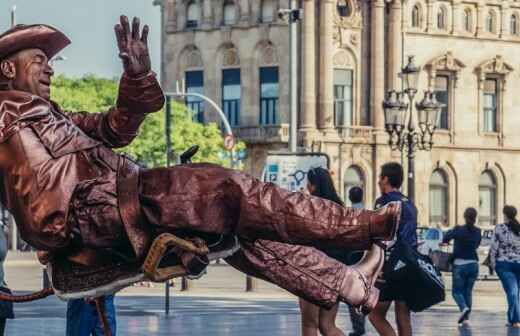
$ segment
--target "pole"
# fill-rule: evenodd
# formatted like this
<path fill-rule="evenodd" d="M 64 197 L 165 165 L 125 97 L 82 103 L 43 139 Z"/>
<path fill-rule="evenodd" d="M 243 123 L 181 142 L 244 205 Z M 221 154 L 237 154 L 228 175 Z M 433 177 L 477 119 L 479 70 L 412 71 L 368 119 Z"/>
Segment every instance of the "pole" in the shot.
<path fill-rule="evenodd" d="M 11 227 L 9 231 L 10 231 L 11 237 L 11 248 L 14 252 L 18 250 L 18 236 L 17 227 L 14 221 L 10 221 Z M 16 24 L 16 10 L 17 8 L 15 4 L 11 9 L 11 27 L 14 27 Z M 3 203 L 2 206 L 2 212 L 6 211 L 5 210 Z M 4 225 L 5 225 L 4 216 L 3 214 L 2 219 Z"/>
<path fill-rule="evenodd" d="M 297 108 L 298 108 L 297 104 L 298 88 L 297 84 L 298 70 L 297 42 L 298 23 L 299 19 L 293 19 L 293 12 L 297 10 L 297 0 L 290 0 L 290 7 L 291 13 L 289 18 L 290 42 L 290 128 L 289 151 L 295 153 L 297 150 Z"/>
<path fill-rule="evenodd" d="M 173 161 L 173 155 L 171 139 L 171 97 L 166 95 L 165 125 L 166 149 L 167 163 L 167 167 L 170 167 Z M 170 309 L 170 285 L 168 280 L 165 284 L 165 315 L 169 315 Z"/>
<path fill-rule="evenodd" d="M 12 5 L 11 12 L 11 27 L 14 27 L 16 24 L 16 13 L 15 13 L 17 8 L 15 4 L 13 7 Z"/>
<path fill-rule="evenodd" d="M 415 147 L 414 140 L 415 127 L 413 115 L 414 97 L 415 93 L 409 92 L 409 100 L 410 104 L 409 111 L 408 127 L 407 142 L 407 146 L 408 154 L 407 152 L 408 166 L 408 181 L 407 179 L 408 195 L 407 195 L 412 204 L 415 200 L 415 190 L 414 179 L 415 175 L 414 158 L 415 155 L 414 152 Z"/>

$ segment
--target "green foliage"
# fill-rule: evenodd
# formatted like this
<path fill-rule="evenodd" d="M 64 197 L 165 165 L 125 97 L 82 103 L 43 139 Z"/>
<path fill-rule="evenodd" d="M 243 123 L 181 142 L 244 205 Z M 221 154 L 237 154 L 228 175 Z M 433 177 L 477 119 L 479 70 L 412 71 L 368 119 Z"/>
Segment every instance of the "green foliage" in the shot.
<path fill-rule="evenodd" d="M 222 134 L 217 125 L 213 123 L 205 125 L 192 121 L 192 115 L 182 104 L 172 103 L 172 145 L 175 154 L 179 154 L 195 144 L 200 146 L 199 152 L 194 158 L 194 162 L 210 162 L 228 166 L 230 159 L 225 157 Z M 102 79 L 91 75 L 78 79 L 72 79 L 59 75 L 54 80 L 52 91 L 52 99 L 58 103 L 64 110 L 73 111 L 85 111 L 94 112 L 105 111 L 114 105 L 117 96 L 118 84 L 116 80 Z M 149 114 L 141 126 L 139 136 L 128 146 L 120 150 L 130 154 L 139 161 L 150 167 L 166 165 L 165 114 L 163 109 L 160 112 Z M 239 150 L 244 150 L 246 146 L 241 142 L 235 147 Z"/>

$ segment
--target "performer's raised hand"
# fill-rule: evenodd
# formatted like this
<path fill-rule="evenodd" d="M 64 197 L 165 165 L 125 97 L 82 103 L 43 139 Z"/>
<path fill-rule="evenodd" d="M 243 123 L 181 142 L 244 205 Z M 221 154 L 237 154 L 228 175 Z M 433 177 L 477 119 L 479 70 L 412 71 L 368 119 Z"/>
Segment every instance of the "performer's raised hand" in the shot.
<path fill-rule="evenodd" d="M 132 24 L 132 28 L 131 30 L 127 16 L 122 15 L 120 18 L 120 23 L 115 25 L 115 30 L 117 42 L 119 50 L 119 57 L 122 59 L 125 72 L 130 76 L 134 77 L 148 73 L 151 69 L 151 62 L 149 54 L 147 39 L 148 37 L 149 28 L 146 24 L 140 33 L 140 18 L 134 17 Z"/>

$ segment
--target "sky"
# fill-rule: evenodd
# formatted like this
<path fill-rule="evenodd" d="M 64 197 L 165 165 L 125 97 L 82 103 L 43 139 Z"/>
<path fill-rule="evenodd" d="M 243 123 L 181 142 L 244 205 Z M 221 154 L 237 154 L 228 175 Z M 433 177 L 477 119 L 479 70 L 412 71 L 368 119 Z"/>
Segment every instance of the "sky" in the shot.
<path fill-rule="evenodd" d="M 119 15 L 124 14 L 129 17 L 138 16 L 142 22 L 150 25 L 149 45 L 152 58 L 153 70 L 160 74 L 160 8 L 153 5 L 153 0 L 0 0 L 0 31 L 3 32 L 10 27 L 10 13 L 12 6 L 16 5 L 16 20 L 18 24 L 34 24 L 39 23 L 51 25 L 61 30 L 71 39 L 72 43 L 60 53 L 67 58 L 67 60 L 54 63 L 55 73 L 75 77 L 79 77 L 85 74 L 93 74 L 108 78 L 119 77 L 122 72 L 122 67 L 118 54 L 113 27 L 119 20 Z"/>

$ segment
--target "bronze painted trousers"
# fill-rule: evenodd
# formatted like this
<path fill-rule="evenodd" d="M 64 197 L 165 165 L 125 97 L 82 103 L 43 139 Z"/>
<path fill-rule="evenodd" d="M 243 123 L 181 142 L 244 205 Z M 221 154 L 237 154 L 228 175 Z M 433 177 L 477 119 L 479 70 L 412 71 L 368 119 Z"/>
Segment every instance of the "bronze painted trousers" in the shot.
<path fill-rule="evenodd" d="M 343 278 L 354 275 L 352 269 L 310 246 L 343 248 L 347 250 L 367 250 L 371 244 L 368 225 L 369 212 L 342 207 L 326 200 L 301 193 L 292 193 L 274 185 L 264 183 L 243 173 L 208 164 L 193 164 L 166 168 L 145 170 L 140 172 L 140 199 L 143 216 L 153 226 L 170 229 L 187 229 L 209 233 L 234 234 L 241 239 L 242 250 L 227 259 L 227 263 L 248 274 L 272 282 L 298 296 L 325 307 L 330 307 L 337 302 Z"/>

